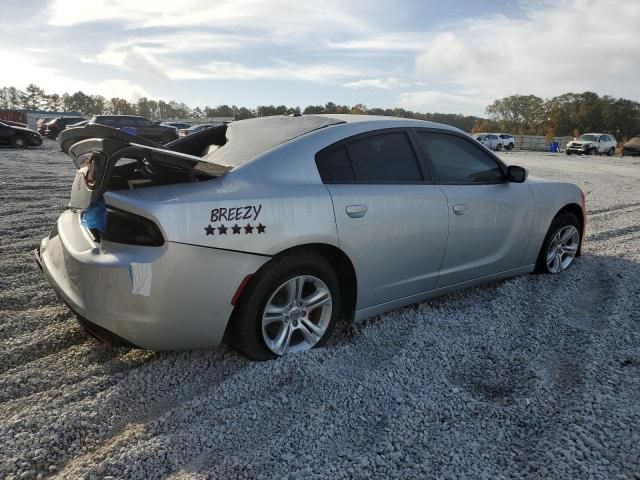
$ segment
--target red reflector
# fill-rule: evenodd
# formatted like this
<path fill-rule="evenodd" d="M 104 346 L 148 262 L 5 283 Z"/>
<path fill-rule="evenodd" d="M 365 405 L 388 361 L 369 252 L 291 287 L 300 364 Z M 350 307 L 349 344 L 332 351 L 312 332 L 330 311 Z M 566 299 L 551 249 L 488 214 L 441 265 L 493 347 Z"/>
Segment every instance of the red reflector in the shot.
<path fill-rule="evenodd" d="M 250 275 L 245 276 L 243 280 L 241 282 L 232 298 L 231 303 L 231 304 L 235 306 L 239 300 L 245 288 L 250 280 L 252 276 L 252 274 L 248 274 Z"/>

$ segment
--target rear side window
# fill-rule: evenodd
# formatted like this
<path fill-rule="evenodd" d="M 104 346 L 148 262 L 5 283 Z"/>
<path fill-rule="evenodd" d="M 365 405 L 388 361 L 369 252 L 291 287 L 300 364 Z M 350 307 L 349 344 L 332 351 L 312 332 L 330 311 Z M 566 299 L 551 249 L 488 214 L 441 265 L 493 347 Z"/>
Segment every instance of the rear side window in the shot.
<path fill-rule="evenodd" d="M 370 136 L 348 143 L 347 150 L 352 163 L 356 178 L 359 183 L 389 183 L 422 182 L 422 176 L 415 154 L 407 136 L 404 132 L 390 133 Z"/>
<path fill-rule="evenodd" d="M 491 183 L 503 182 L 504 176 L 498 163 L 481 149 L 473 143 L 455 135 L 425 132 L 419 132 L 417 136 L 419 146 L 432 165 L 434 178 L 436 182 L 454 184 Z"/>
<path fill-rule="evenodd" d="M 341 143 L 334 147 L 324 150 L 317 155 L 316 161 L 323 183 L 408 183 L 423 182 L 423 177 L 414 151 L 406 132 L 393 132 L 368 136 L 345 143 Z"/>
<path fill-rule="evenodd" d="M 324 183 L 352 183 L 356 180 L 345 146 L 341 146 L 321 153 L 318 157 L 317 164 L 320 175 Z"/>

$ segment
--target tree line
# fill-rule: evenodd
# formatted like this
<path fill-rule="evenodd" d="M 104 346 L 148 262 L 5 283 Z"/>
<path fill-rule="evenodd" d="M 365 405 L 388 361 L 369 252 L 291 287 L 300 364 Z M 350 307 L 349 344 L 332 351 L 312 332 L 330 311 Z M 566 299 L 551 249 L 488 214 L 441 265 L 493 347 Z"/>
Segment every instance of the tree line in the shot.
<path fill-rule="evenodd" d="M 533 95 L 516 95 L 496 100 L 485 109 L 490 119 L 478 121 L 473 128 L 472 132 L 491 131 L 505 131 L 516 134 L 555 136 L 574 136 L 587 132 L 600 132 L 612 134 L 620 141 L 640 134 L 640 103 L 622 98 L 615 98 L 608 95 L 600 96 L 592 91 L 582 93 L 568 93 L 548 99 L 543 99 Z"/>
<path fill-rule="evenodd" d="M 31 83 L 23 92 L 14 87 L 5 87 L 0 89 L 0 109 L 17 109 L 63 111 L 76 111 L 85 116 L 100 114 L 129 115 L 138 115 L 154 120 L 183 118 L 232 117 L 238 120 L 273 115 L 328 113 L 344 113 L 394 116 L 426 120 L 453 125 L 467 132 L 482 118 L 475 116 L 469 116 L 457 114 L 419 113 L 399 108 L 387 109 L 369 108 L 362 104 L 350 106 L 329 102 L 323 105 L 310 105 L 304 108 L 281 105 L 262 105 L 252 108 L 225 105 L 198 107 L 192 108 L 184 103 L 143 98 L 134 103 L 118 97 L 109 98 L 99 95 L 88 95 L 81 91 L 70 94 L 48 94 L 41 88 Z"/>
<path fill-rule="evenodd" d="M 350 113 L 393 116 L 432 121 L 452 125 L 468 132 L 501 131 L 517 134 L 556 136 L 572 136 L 589 131 L 610 133 L 620 140 L 640 134 L 640 102 L 605 95 L 600 97 L 594 92 L 568 93 L 549 99 L 543 99 L 534 95 L 516 95 L 496 100 L 486 108 L 487 118 L 457 114 L 429 113 L 420 113 L 400 108 L 369 108 L 363 104 L 341 105 L 330 102 L 323 105 L 309 105 L 304 108 L 281 105 L 262 105 L 252 108 L 224 105 L 191 108 L 184 103 L 144 98 L 132 103 L 120 97 L 106 98 L 100 95 L 88 95 L 81 91 L 70 94 L 49 94 L 35 84 L 31 84 L 23 91 L 11 86 L 0 88 L 0 109 L 16 109 L 66 111 L 76 111 L 86 116 L 98 114 L 139 115 L 154 120 L 177 118 L 233 117 L 238 120 L 280 114 Z"/>

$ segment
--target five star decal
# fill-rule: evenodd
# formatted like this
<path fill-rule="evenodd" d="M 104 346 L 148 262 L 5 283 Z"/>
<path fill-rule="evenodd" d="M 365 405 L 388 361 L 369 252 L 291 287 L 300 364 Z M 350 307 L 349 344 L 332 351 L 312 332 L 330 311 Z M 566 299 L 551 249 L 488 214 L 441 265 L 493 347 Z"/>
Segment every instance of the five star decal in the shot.
<path fill-rule="evenodd" d="M 218 235 L 227 235 L 227 231 L 231 229 L 233 235 L 243 233 L 249 235 L 256 233 L 257 234 L 262 234 L 266 233 L 266 226 L 261 223 L 257 225 L 248 223 L 244 227 L 237 224 L 228 227 L 222 224 L 217 227 L 215 227 L 209 224 L 204 227 L 205 235 L 215 235 L 215 231 L 218 230 Z"/>

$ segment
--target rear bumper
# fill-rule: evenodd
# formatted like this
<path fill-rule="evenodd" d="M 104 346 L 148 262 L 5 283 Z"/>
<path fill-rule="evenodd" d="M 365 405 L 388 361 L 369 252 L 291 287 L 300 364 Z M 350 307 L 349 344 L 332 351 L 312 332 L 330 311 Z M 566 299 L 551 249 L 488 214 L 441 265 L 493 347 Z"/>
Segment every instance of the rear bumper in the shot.
<path fill-rule="evenodd" d="M 162 247 L 142 247 L 104 242 L 100 245 L 95 244 L 80 223 L 79 214 L 67 210 L 60 217 L 51 235 L 43 240 L 36 254 L 36 258 L 48 280 L 61 298 L 78 317 L 81 324 L 94 336 L 107 343 L 118 345 L 124 344 L 154 350 L 170 350 L 208 348 L 217 346 L 221 341 L 233 308 L 231 301 L 236 290 L 246 275 L 253 273 L 267 261 L 267 257 L 169 242 Z M 132 264 L 144 265 L 142 277 L 139 269 L 131 268 Z"/>

